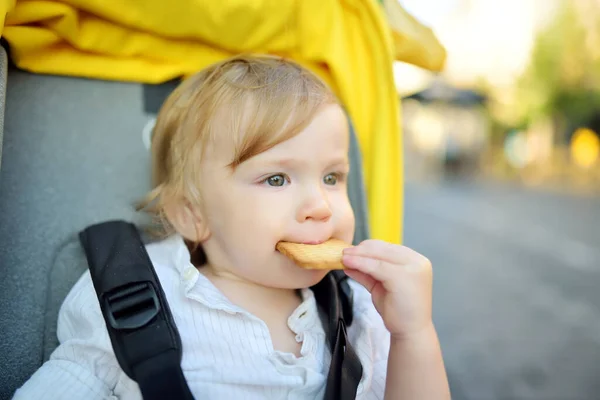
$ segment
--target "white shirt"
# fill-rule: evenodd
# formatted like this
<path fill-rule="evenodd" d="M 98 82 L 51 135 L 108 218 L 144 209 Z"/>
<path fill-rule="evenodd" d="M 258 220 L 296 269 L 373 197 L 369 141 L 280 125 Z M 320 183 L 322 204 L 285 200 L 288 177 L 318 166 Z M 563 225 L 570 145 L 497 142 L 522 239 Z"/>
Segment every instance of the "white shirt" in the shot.
<path fill-rule="evenodd" d="M 181 337 L 183 350 L 182 369 L 192 394 L 199 399 L 322 399 L 331 357 L 313 293 L 310 289 L 302 289 L 303 301 L 288 319 L 288 325 L 301 343 L 301 357 L 274 350 L 268 328 L 264 322 L 231 302 L 202 274 L 190 262 L 190 255 L 181 237 L 172 236 L 162 241 L 148 245 L 147 249 L 162 286 Z M 57 331 L 60 344 L 48 360 L 15 394 L 14 399 L 87 399 L 121 399 L 125 400 L 142 399 L 139 387 L 120 368 L 114 354 L 90 276 L 89 271 L 80 278 L 64 301 L 59 313 Z M 349 338 L 363 365 L 363 376 L 358 388 L 357 399 L 383 399 L 389 346 L 389 334 L 373 305 L 369 293 L 356 282 L 350 281 L 354 294 L 354 322 L 348 330 Z"/>

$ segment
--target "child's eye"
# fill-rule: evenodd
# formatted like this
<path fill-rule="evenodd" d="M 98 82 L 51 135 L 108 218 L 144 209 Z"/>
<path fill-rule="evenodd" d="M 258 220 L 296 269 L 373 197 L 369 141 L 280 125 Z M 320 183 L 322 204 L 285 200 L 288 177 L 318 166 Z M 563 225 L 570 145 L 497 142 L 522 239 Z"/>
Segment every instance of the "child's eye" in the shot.
<path fill-rule="evenodd" d="M 285 175 L 281 174 L 277 174 L 266 178 L 263 182 L 270 186 L 275 187 L 280 187 L 285 185 L 286 181 L 289 181 Z"/>
<path fill-rule="evenodd" d="M 344 175 L 340 173 L 333 173 L 326 175 L 323 180 L 323 182 L 327 185 L 335 185 L 339 182 L 337 181 L 342 181 L 344 177 Z"/>

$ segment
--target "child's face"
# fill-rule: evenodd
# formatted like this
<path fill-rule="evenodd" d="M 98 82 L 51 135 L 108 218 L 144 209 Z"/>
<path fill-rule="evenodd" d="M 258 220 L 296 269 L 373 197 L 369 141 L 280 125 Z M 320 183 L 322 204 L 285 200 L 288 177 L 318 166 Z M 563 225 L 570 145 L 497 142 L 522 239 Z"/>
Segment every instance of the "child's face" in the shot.
<path fill-rule="evenodd" d="M 202 162 L 202 214 L 210 234 L 202 244 L 212 269 L 266 286 L 281 288 L 301 288 L 310 286 L 320 281 L 327 271 L 302 270 L 276 250 L 276 244 L 280 241 L 307 243 L 319 243 L 333 237 L 351 243 L 354 231 L 354 217 L 347 194 L 346 176 L 349 168 L 348 159 L 349 133 L 345 115 L 339 105 L 328 105 L 321 109 L 308 126 L 296 136 L 240 164 L 234 172 L 227 165 L 232 161 L 233 149 L 223 140 L 218 140 Z"/>

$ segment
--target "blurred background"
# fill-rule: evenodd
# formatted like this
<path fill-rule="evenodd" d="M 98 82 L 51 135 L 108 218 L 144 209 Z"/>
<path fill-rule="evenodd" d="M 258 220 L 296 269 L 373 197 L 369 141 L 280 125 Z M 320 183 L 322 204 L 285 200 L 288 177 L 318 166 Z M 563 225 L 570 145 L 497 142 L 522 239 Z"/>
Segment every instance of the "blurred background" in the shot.
<path fill-rule="evenodd" d="M 455 399 L 600 399 L 600 290 L 600 14 L 600 0 L 400 0 L 401 4 L 422 22 L 432 28 L 449 53 L 445 72 L 436 75 L 402 63 L 395 63 L 396 85 L 402 99 L 406 185 L 405 243 L 431 258 L 435 272 L 434 312 Z"/>

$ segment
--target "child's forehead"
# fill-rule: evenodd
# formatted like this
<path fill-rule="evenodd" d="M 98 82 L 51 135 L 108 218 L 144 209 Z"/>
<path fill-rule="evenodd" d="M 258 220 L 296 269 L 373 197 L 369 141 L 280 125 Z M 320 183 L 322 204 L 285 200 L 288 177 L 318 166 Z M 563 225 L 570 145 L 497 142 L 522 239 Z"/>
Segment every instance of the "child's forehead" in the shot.
<path fill-rule="evenodd" d="M 283 134 L 272 138 L 272 146 L 267 146 L 245 161 L 251 164 L 264 163 L 278 164 L 283 167 L 289 166 L 308 165 L 313 161 L 342 164 L 348 162 L 349 134 L 346 116 L 340 107 L 336 104 L 330 104 L 324 106 L 306 123 L 295 133 L 287 135 Z M 231 137 L 223 136 L 214 143 L 213 155 L 222 159 L 231 160 L 239 149 L 240 138 L 235 139 Z M 238 135 L 248 134 L 243 132 Z"/>
<path fill-rule="evenodd" d="M 265 152 L 295 137 L 311 123 L 324 105 L 316 102 L 309 107 L 295 107 L 295 101 L 290 101 L 286 104 L 277 105 L 272 103 L 266 104 L 258 104 L 250 99 L 234 108 L 222 107 L 216 111 L 210 124 L 210 133 L 205 144 L 205 156 L 212 159 L 227 160 L 235 166 L 248 159 Z"/>

